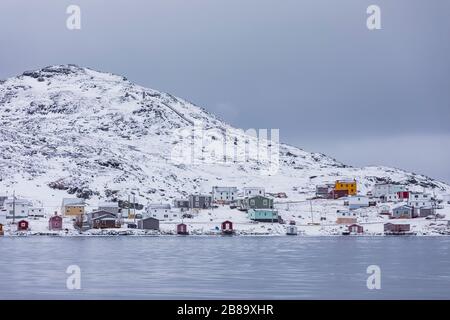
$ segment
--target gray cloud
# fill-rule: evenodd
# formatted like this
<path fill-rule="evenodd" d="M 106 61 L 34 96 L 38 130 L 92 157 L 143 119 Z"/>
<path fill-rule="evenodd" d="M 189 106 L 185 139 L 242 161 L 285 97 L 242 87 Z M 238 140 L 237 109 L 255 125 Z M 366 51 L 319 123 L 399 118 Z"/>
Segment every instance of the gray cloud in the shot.
<path fill-rule="evenodd" d="M 33 69 L 52 64 L 73 63 L 125 75 L 132 81 L 180 96 L 205 107 L 236 126 L 244 128 L 280 128 L 281 139 L 306 149 L 329 153 L 338 159 L 358 165 L 380 163 L 425 173 L 450 182 L 450 171 L 447 164 L 450 152 L 441 147 L 450 134 L 450 21 L 448 17 L 450 2 L 446 0 L 425 1 L 421 0 L 345 0 L 341 1 L 321 0 L 244 0 L 205 0 L 49 1 L 3 0 L 0 4 L 0 78 L 13 76 L 27 69 Z M 75 3 L 81 6 L 82 12 L 82 31 L 70 31 L 65 28 L 66 6 Z M 366 7 L 375 2 L 382 9 L 382 31 L 369 31 L 366 27 Z"/>

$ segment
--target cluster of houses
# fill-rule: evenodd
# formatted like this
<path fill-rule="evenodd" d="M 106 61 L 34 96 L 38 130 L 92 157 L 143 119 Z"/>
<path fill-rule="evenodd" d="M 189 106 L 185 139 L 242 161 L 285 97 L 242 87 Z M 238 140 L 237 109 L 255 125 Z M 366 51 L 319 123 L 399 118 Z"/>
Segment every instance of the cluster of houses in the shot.
<path fill-rule="evenodd" d="M 60 211 L 61 215 L 55 214 L 49 218 L 49 230 L 57 231 L 63 229 L 63 217 L 72 218 L 75 228 L 81 231 L 92 229 L 121 228 L 124 224 L 124 218 L 128 219 L 127 227 L 136 229 L 153 230 L 159 230 L 159 221 L 181 220 L 185 218 L 191 218 L 202 210 L 216 208 L 220 205 L 226 205 L 247 212 L 249 219 L 262 222 L 279 222 L 278 210 L 274 210 L 274 202 L 272 197 L 267 197 L 264 188 L 256 187 L 246 187 L 239 193 L 237 187 L 224 187 L 214 186 L 210 194 L 192 194 L 186 198 L 174 199 L 172 203 L 149 203 L 141 214 L 132 209 L 119 208 L 119 202 L 100 202 L 95 210 L 87 212 L 87 205 L 84 199 L 78 198 L 63 198 Z M 34 207 L 30 201 L 16 198 L 0 197 L 0 222 L 1 232 L 3 232 L 3 225 L 6 224 L 6 219 L 17 219 L 17 230 L 24 231 L 29 229 L 28 219 L 45 217 L 45 210 L 41 207 Z M 231 221 L 224 221 L 221 225 L 223 233 L 228 234 L 234 229 Z M 178 234 L 188 234 L 187 226 L 181 222 L 176 229 Z M 283 197 L 284 193 L 276 196 Z"/>
<path fill-rule="evenodd" d="M 375 206 L 380 208 L 379 214 L 389 216 L 390 219 L 409 219 L 421 217 L 441 217 L 436 213 L 436 209 L 440 208 L 439 201 L 429 193 L 409 191 L 406 186 L 401 184 L 388 182 L 375 184 L 372 189 L 365 195 L 359 194 L 356 180 L 336 180 L 335 183 L 316 186 L 316 198 L 331 199 L 342 199 L 345 206 L 348 206 L 348 210 L 338 210 L 336 224 L 344 224 L 348 226 L 346 233 L 362 233 L 364 228 L 356 223 L 358 215 L 354 210 Z M 386 234 L 407 234 L 411 232 L 409 224 L 398 224 L 388 223 L 384 225 Z M 392 209 L 388 203 L 394 204 Z"/>
<path fill-rule="evenodd" d="M 387 183 L 378 183 L 373 186 L 372 190 L 365 195 L 358 194 L 357 181 L 346 181 L 338 180 L 333 184 L 322 185 L 316 187 L 316 197 L 328 199 L 340 199 L 344 200 L 344 205 L 349 207 L 349 211 L 379 205 L 381 209 L 380 214 L 390 216 L 390 218 L 407 218 L 426 217 L 436 214 L 436 209 L 439 208 L 437 200 L 430 194 L 423 192 L 416 192 L 408 191 L 406 186 L 400 184 L 385 182 Z M 382 203 L 393 203 L 398 205 L 391 210 L 389 205 L 383 206 Z"/>
<path fill-rule="evenodd" d="M 283 198 L 287 196 L 283 193 L 267 194 L 264 187 L 244 187 L 241 191 L 237 187 L 219 186 L 214 186 L 210 193 L 200 194 L 192 194 L 184 198 L 175 199 L 170 203 L 149 203 L 138 213 L 133 209 L 120 207 L 118 202 L 100 202 L 95 210 L 87 210 L 87 205 L 84 199 L 76 198 L 64 198 L 61 205 L 60 216 L 56 213 L 49 218 L 48 225 L 48 230 L 63 230 L 63 217 L 70 218 L 76 229 L 83 231 L 91 229 L 120 228 L 124 226 L 127 218 L 126 228 L 149 230 L 159 230 L 160 221 L 181 221 L 186 218 L 191 218 L 203 210 L 212 209 L 227 205 L 231 208 L 246 212 L 248 219 L 258 222 L 284 223 L 277 211 L 274 207 L 274 197 Z M 380 215 L 386 215 L 393 219 L 436 216 L 437 200 L 428 193 L 408 191 L 404 185 L 388 182 L 375 184 L 370 192 L 365 195 L 358 193 L 358 185 L 356 180 L 337 180 L 333 183 L 316 186 L 316 198 L 343 200 L 348 209 L 344 210 L 338 210 L 336 223 L 347 227 L 346 233 L 353 234 L 359 234 L 364 232 L 363 227 L 357 224 L 359 213 L 356 209 L 378 206 Z M 3 232 L 3 227 L 6 223 L 6 219 L 14 219 L 17 225 L 17 230 L 29 230 L 29 225 L 27 219 L 40 218 L 46 217 L 44 207 L 34 206 L 29 200 L 12 197 L 0 197 L 0 236 Z M 391 224 L 385 224 L 385 233 L 409 233 L 409 225 Z M 233 225 L 231 221 L 225 221 L 220 225 L 224 234 L 232 233 Z M 181 222 L 176 229 L 177 234 L 188 234 L 187 225 Z M 297 234 L 295 223 L 293 220 L 287 228 L 287 234 Z M 393 208 L 388 203 L 397 204 Z"/>

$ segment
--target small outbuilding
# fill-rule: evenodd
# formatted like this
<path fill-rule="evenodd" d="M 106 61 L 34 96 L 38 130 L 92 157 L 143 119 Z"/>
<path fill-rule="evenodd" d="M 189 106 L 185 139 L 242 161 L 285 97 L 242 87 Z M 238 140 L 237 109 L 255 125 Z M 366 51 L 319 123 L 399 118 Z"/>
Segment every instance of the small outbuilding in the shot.
<path fill-rule="evenodd" d="M 137 225 L 138 229 L 149 230 L 159 230 L 159 220 L 155 218 L 151 217 L 149 217 L 139 220 Z"/>
<path fill-rule="evenodd" d="M 221 228 L 222 234 L 224 234 L 229 235 L 234 233 L 233 227 L 233 223 L 231 221 L 227 220 L 223 222 L 222 221 Z"/>
<path fill-rule="evenodd" d="M 399 224 L 387 223 L 385 224 L 384 225 L 384 230 L 385 234 L 390 235 L 402 235 L 411 233 L 410 224 Z"/>
<path fill-rule="evenodd" d="M 348 226 L 348 232 L 351 234 L 362 234 L 364 231 L 363 227 L 360 225 L 356 224 L 352 224 Z"/>
<path fill-rule="evenodd" d="M 29 225 L 28 221 L 24 220 L 20 220 L 17 225 L 17 230 L 20 231 L 27 231 L 29 229 Z"/>
<path fill-rule="evenodd" d="M 63 218 L 62 217 L 55 214 L 54 216 L 50 217 L 49 222 L 49 230 L 59 231 L 62 230 L 63 220 Z"/>
<path fill-rule="evenodd" d="M 296 225 L 288 225 L 286 229 L 286 235 L 297 235 L 298 233 Z"/>
<path fill-rule="evenodd" d="M 187 225 L 183 223 L 177 225 L 177 234 L 180 235 L 188 235 L 189 233 L 187 229 Z"/>

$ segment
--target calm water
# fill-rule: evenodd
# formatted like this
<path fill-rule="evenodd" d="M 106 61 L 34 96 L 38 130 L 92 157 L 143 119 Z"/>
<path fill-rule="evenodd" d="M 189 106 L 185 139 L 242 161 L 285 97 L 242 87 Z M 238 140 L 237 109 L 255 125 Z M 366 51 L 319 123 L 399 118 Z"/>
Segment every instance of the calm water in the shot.
<path fill-rule="evenodd" d="M 343 237 L 324 238 L 296 237 L 154 237 L 62 238 L 29 237 L 25 238 L 0 238 L 0 299 L 78 299 L 108 298 L 113 299 L 346 299 L 432 299 L 450 299 L 450 238 L 387 237 L 371 238 Z M 80 266 L 82 274 L 81 281 L 82 290 L 66 290 L 66 268 L 73 264 Z M 366 268 L 370 265 L 378 265 L 381 269 L 381 290 L 368 290 L 366 284 Z"/>

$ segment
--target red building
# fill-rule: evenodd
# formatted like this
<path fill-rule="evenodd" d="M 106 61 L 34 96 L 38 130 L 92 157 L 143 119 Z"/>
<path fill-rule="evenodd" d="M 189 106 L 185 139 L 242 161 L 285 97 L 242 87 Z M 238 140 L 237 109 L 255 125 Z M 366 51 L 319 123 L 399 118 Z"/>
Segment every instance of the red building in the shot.
<path fill-rule="evenodd" d="M 29 225 L 28 221 L 24 220 L 20 220 L 17 225 L 17 230 L 20 231 L 27 231 L 29 227 Z"/>
<path fill-rule="evenodd" d="M 399 200 L 402 200 L 409 199 L 409 191 L 400 191 L 402 192 L 397 192 L 397 193 Z"/>
<path fill-rule="evenodd" d="M 177 234 L 182 235 L 187 235 L 189 234 L 187 230 L 187 225 L 183 223 L 177 225 Z"/>
<path fill-rule="evenodd" d="M 332 190 L 330 193 L 330 198 L 334 199 L 338 199 L 343 197 L 347 197 L 349 194 L 348 190 Z"/>
<path fill-rule="evenodd" d="M 408 224 L 400 224 L 386 223 L 385 225 L 384 223 L 384 228 L 385 234 L 404 234 L 410 232 L 410 225 Z"/>
<path fill-rule="evenodd" d="M 61 216 L 55 215 L 51 217 L 50 216 L 49 223 L 49 230 L 53 230 L 57 231 L 62 230 L 63 220 Z"/>
<path fill-rule="evenodd" d="M 362 226 L 357 224 L 352 224 L 348 226 L 348 231 L 353 234 L 362 234 L 363 232 L 364 231 Z"/>
<path fill-rule="evenodd" d="M 233 229 L 233 224 L 232 222 L 227 220 L 228 221 L 224 221 L 221 225 L 221 229 L 223 234 L 232 234 L 234 232 Z"/>

